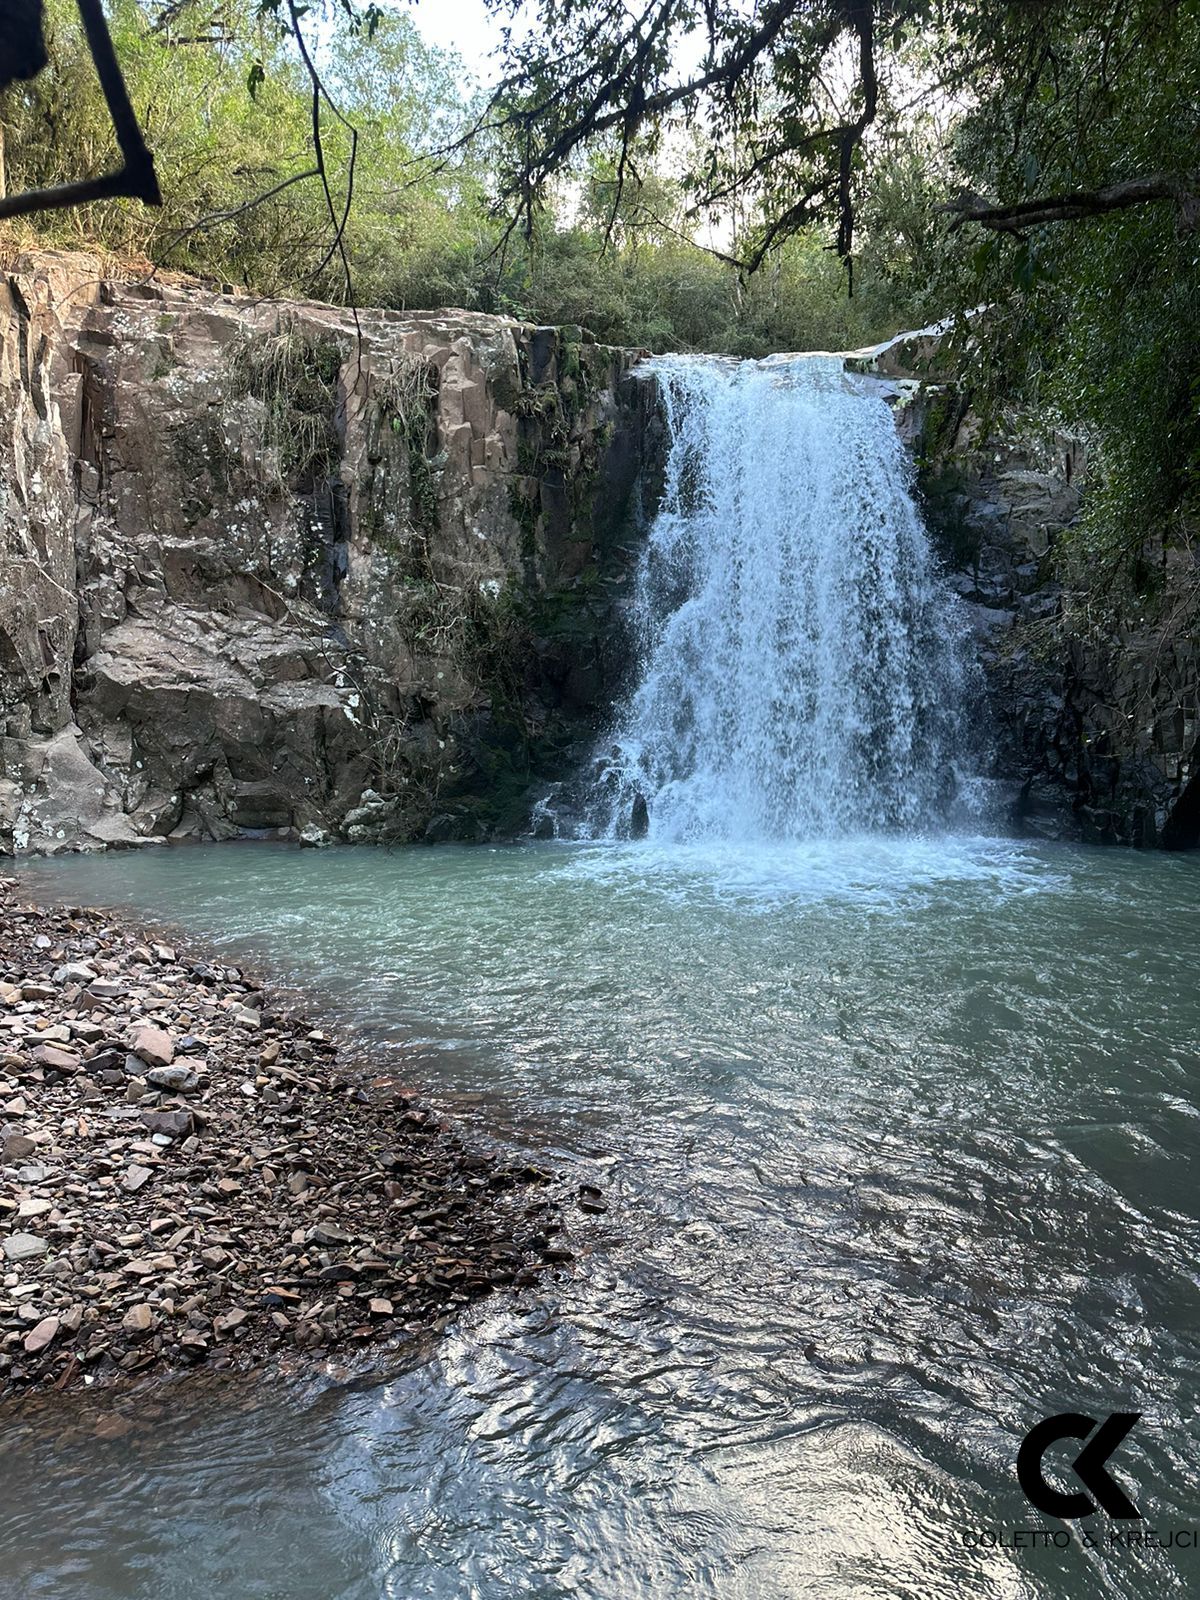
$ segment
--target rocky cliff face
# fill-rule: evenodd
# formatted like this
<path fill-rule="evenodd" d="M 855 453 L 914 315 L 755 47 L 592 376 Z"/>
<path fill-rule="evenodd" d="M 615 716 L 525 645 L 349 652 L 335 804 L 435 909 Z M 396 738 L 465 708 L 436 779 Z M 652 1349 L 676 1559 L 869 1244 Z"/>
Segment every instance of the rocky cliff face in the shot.
<path fill-rule="evenodd" d="M 45 252 L 17 259 L 0 277 L 0 850 L 83 848 L 278 830 L 310 839 L 480 838 L 521 828 L 540 782 L 565 776 L 584 754 L 629 661 L 620 610 L 636 546 L 640 484 L 652 500 L 663 444 L 654 385 L 630 375 L 637 353 L 600 348 L 576 329 L 547 329 L 465 312 L 349 315 L 318 304 L 280 305 L 178 285 L 107 280 L 91 257 Z M 991 744 L 1016 827 L 1043 835 L 1176 847 L 1200 843 L 1200 654 L 1194 628 L 1200 579 L 1186 552 L 1146 546 L 1147 602 L 1102 610 L 1062 580 L 1055 548 L 1078 514 L 1087 468 L 1081 441 L 1012 419 L 985 439 L 960 394 L 937 375 L 937 330 L 861 355 L 854 364 L 887 386 L 917 457 L 930 520 L 973 619 L 988 679 Z"/>
<path fill-rule="evenodd" d="M 595 346 L 577 330 L 540 328 L 466 312 L 349 315 L 317 304 L 276 305 L 179 286 L 107 281 L 91 258 L 45 253 L 19 259 L 0 279 L 0 847 L 49 850 L 285 828 L 313 839 L 482 835 L 515 822 L 531 784 L 577 736 L 612 690 L 614 621 L 639 465 L 653 427 L 645 388 L 627 375 L 636 355 Z"/>
<path fill-rule="evenodd" d="M 1087 482 L 1087 453 L 1082 439 L 1013 413 L 984 434 L 963 393 L 938 377 L 938 339 L 935 330 L 897 340 L 859 363 L 891 384 L 904 431 L 916 454 L 927 515 L 955 584 L 969 606 L 988 683 L 987 717 L 996 775 L 1010 797 L 1009 815 L 1017 832 L 1091 842 L 1186 848 L 1200 844 L 1200 643 L 1196 631 L 1200 576 L 1193 553 L 1148 537 L 1134 593 L 1125 574 L 1118 592 L 1094 572 L 1083 581 L 1077 563 L 1062 562 L 1060 541 L 1078 518 Z"/>
<path fill-rule="evenodd" d="M 935 522 L 952 536 L 957 582 L 979 620 L 982 658 L 989 675 L 996 755 L 1000 774 L 1018 784 L 1013 817 L 1020 831 L 1091 842 L 1184 848 L 1200 843 L 1200 647 L 1194 629 L 1197 572 L 1191 554 L 1148 539 L 1138 593 L 1122 577 L 1120 593 L 1107 593 L 1098 571 L 1084 580 L 1074 563 L 1059 564 L 1055 545 L 1076 518 L 1086 486 L 1086 450 L 1080 439 L 1013 420 L 981 446 L 967 418 L 930 481 Z"/>

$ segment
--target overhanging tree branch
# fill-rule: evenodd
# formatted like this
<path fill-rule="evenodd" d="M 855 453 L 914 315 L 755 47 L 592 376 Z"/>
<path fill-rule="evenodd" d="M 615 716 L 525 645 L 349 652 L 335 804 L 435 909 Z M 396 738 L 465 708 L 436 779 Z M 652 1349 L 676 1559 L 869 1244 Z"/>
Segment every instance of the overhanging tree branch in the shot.
<path fill-rule="evenodd" d="M 1149 203 L 1168 201 L 1177 206 L 1183 227 L 1194 228 L 1200 223 L 1200 174 L 1181 175 L 1157 174 L 1116 183 L 1105 187 L 1037 198 L 1005 205 L 965 191 L 939 209 L 951 217 L 951 230 L 972 222 L 996 232 L 1016 232 L 1042 224 L 1079 220 Z"/>
<path fill-rule="evenodd" d="M 568 168 L 579 151 L 599 140 L 614 136 L 617 180 L 611 226 L 637 143 L 648 128 L 652 136 L 674 117 L 712 113 L 711 162 L 690 184 L 701 210 L 758 179 L 771 191 L 767 222 L 737 255 L 711 251 L 746 273 L 756 271 L 773 245 L 836 207 L 836 250 L 848 266 L 853 251 L 856 154 L 880 107 L 875 45 L 877 0 L 839 0 L 817 7 L 808 0 L 766 0 L 754 12 L 705 0 L 708 54 L 689 76 L 674 80 L 672 43 L 690 24 L 693 9 L 679 0 L 645 0 L 636 8 L 622 0 L 568 0 L 554 15 L 560 30 L 547 48 L 509 42 L 510 70 L 470 129 L 432 157 L 444 160 L 481 136 L 508 136 L 515 147 L 513 169 L 502 182 L 501 194 L 531 231 L 533 212 L 548 181 Z M 742 126 L 755 123 L 763 96 L 784 97 L 789 135 L 751 142 L 747 160 L 730 176 L 720 148 L 741 139 Z M 820 79 L 819 64 L 844 39 L 853 49 L 853 79 L 834 97 Z M 583 26 L 572 35 L 570 23 L 582 20 Z"/>

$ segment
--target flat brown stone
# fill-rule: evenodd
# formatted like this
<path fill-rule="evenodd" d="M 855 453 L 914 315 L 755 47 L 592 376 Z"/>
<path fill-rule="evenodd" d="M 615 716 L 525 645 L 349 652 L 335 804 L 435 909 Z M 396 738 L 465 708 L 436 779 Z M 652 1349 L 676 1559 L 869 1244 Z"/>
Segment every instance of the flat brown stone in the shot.
<path fill-rule="evenodd" d="M 81 1064 L 81 1057 L 76 1053 L 51 1044 L 42 1044 L 35 1047 L 32 1053 L 33 1058 L 42 1065 L 53 1070 L 67 1072 L 76 1072 Z"/>
<path fill-rule="evenodd" d="M 147 1303 L 139 1303 L 130 1308 L 122 1319 L 122 1328 L 128 1333 L 135 1335 L 144 1335 L 153 1329 L 157 1320 L 152 1307 Z"/>
<path fill-rule="evenodd" d="M 60 1331 L 60 1319 L 54 1315 L 43 1319 L 27 1334 L 23 1344 L 26 1353 L 35 1354 L 48 1347 Z"/>
<path fill-rule="evenodd" d="M 151 1025 L 144 1025 L 134 1029 L 130 1036 L 130 1047 L 132 1052 L 151 1067 L 167 1067 L 174 1061 L 174 1044 L 169 1034 L 161 1028 Z"/>

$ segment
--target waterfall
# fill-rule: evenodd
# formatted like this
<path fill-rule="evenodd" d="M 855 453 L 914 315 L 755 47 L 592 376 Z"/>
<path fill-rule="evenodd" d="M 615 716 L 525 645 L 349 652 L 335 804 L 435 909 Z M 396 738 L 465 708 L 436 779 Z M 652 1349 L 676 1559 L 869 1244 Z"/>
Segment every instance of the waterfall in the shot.
<path fill-rule="evenodd" d="M 793 840 L 878 830 L 912 830 L 945 824 L 956 790 L 970 673 L 959 600 L 941 580 L 911 488 L 911 468 L 887 404 L 829 355 L 751 361 L 672 357 L 655 360 L 669 433 L 665 491 L 641 558 L 633 605 L 639 667 L 637 683 L 599 747 L 583 832 L 595 837 L 649 834 L 659 840 Z"/>

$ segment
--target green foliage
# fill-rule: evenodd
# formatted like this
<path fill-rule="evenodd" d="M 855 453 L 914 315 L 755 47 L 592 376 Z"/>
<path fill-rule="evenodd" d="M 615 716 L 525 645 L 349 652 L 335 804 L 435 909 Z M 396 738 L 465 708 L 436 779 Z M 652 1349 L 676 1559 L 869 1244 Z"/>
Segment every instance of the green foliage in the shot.
<path fill-rule="evenodd" d="M 248 396 L 258 402 L 261 433 L 259 463 L 280 489 L 290 488 L 313 493 L 335 472 L 340 453 L 340 442 L 334 420 L 338 378 L 344 351 L 334 337 L 320 338 L 298 327 L 293 319 L 282 318 L 272 334 L 248 337 L 230 353 L 228 398 L 234 403 Z"/>
<path fill-rule="evenodd" d="M 428 452 L 433 410 L 437 393 L 437 370 L 418 357 L 400 356 L 395 359 L 388 371 L 375 381 L 375 395 L 381 414 L 390 430 L 404 439 L 408 454 L 409 496 L 413 525 L 421 539 L 425 568 L 429 565 L 427 541 L 438 529 L 438 509 L 436 487 Z"/>
<path fill-rule="evenodd" d="M 1081 580 L 1110 583 L 1115 567 L 1135 575 L 1148 539 L 1188 545 L 1200 527 L 1200 388 L 1193 354 L 1200 339 L 1200 235 L 1166 202 L 1032 228 L 1019 235 L 954 236 L 931 279 L 932 308 L 958 307 L 965 370 L 985 414 L 1019 399 L 1088 437 L 1089 485 L 1082 522 L 1068 553 Z M 1200 9 L 1148 0 L 1115 10 L 1081 0 L 977 18 L 974 53 L 979 102 L 956 126 L 954 153 L 960 172 L 973 190 L 1013 201 L 1099 187 L 1155 172 L 1194 174 L 1200 137 Z M 988 311 L 968 325 L 967 310 L 982 304 Z"/>
<path fill-rule="evenodd" d="M 777 350 L 855 347 L 887 336 L 903 322 L 903 312 L 887 295 L 847 298 L 841 269 L 814 234 L 789 241 L 760 273 L 745 281 L 729 266 L 693 244 L 670 238 L 606 246 L 603 237 L 579 227 L 544 230 L 533 243 L 510 257 L 486 307 L 542 323 L 582 325 L 601 342 L 638 347 L 654 351 L 707 351 L 757 357 Z"/>
<path fill-rule="evenodd" d="M 863 295 L 847 305 L 842 272 L 813 230 L 793 241 L 751 282 L 685 237 L 687 198 L 679 184 L 652 171 L 618 189 L 612 157 L 599 153 L 539 219 L 532 238 L 507 241 L 493 207 L 498 146 L 484 143 L 438 169 L 418 161 L 419 152 L 454 140 L 474 109 L 461 100 L 462 65 L 424 43 L 408 15 L 391 13 L 323 32 L 319 63 L 336 101 L 359 132 L 354 187 L 345 237 L 357 303 L 414 310 L 453 306 L 510 314 L 546 324 L 577 323 L 604 341 L 650 349 L 713 350 L 755 355 L 782 348 L 835 347 L 884 336 L 902 323 L 908 308 L 873 264 L 862 268 Z M 346 290 L 338 262 L 326 261 L 331 237 L 327 204 L 312 169 L 310 87 L 277 21 L 254 0 L 231 0 L 217 14 L 196 0 L 165 8 L 151 0 L 112 0 L 109 22 L 134 105 L 153 150 L 166 203 L 160 212 L 120 200 L 47 215 L 7 230 L 14 240 L 99 248 L 128 262 L 149 261 L 265 293 L 343 300 Z M 118 160 L 114 139 L 83 41 L 74 0 L 47 0 L 51 66 L 31 84 L 14 86 L 1 108 L 11 189 L 48 186 L 104 170 Z M 345 127 L 330 117 L 323 137 L 337 205 L 347 194 L 349 141 Z"/>

